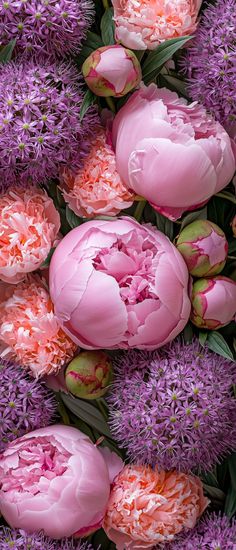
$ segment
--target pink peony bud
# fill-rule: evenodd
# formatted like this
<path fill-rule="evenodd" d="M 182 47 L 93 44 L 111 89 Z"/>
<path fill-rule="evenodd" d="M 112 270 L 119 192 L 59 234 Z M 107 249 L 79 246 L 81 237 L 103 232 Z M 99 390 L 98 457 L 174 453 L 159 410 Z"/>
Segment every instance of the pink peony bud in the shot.
<path fill-rule="evenodd" d="M 111 362 L 107 354 L 100 350 L 98 351 L 86 351 L 82 352 L 70 362 L 66 370 L 65 376 L 66 386 L 71 393 L 77 397 L 85 399 L 97 399 L 103 396 L 106 392 L 106 390 L 111 380 L 112 368 Z"/>
<path fill-rule="evenodd" d="M 88 86 L 97 96 L 108 97 L 110 96 L 119 97 L 123 96 L 128 93 L 140 83 L 142 74 L 140 65 L 138 60 L 134 53 L 120 45 L 110 45 L 95 50 L 85 61 L 82 67 L 83 75 Z"/>
<path fill-rule="evenodd" d="M 204 277 L 215 275 L 221 272 L 225 264 L 228 250 L 228 244 L 224 232 L 215 224 L 207 220 L 196 220 L 183 229 L 179 235 L 176 244 L 177 248 L 182 255 L 187 265 L 190 274 L 197 277 Z"/>
<path fill-rule="evenodd" d="M 211 279 L 202 278 L 195 282 L 192 289 L 192 306 L 191 319 L 193 323 L 200 328 L 205 328 L 214 330 L 226 325 L 234 319 L 236 312 L 236 283 L 227 277 L 219 276 Z"/>
<path fill-rule="evenodd" d="M 232 230 L 234 238 L 235 236 L 236 238 L 236 215 L 235 215 L 231 223 Z"/>

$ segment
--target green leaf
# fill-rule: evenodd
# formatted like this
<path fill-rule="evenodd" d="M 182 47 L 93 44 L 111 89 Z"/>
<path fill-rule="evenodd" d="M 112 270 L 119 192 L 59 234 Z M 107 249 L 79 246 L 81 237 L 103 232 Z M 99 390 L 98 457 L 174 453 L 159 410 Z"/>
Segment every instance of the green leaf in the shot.
<path fill-rule="evenodd" d="M 92 52 L 97 49 L 103 46 L 104 46 L 104 44 L 101 38 L 98 34 L 88 31 L 86 40 L 79 54 L 76 59 L 77 63 L 80 67 L 83 63 Z"/>
<path fill-rule="evenodd" d="M 202 347 L 203 346 L 204 348 L 207 339 L 208 337 L 208 333 L 206 332 L 201 332 L 200 330 L 199 335 L 199 341 Z"/>
<path fill-rule="evenodd" d="M 208 486 L 210 485 L 203 484 L 204 488 L 204 489 L 206 492 L 211 498 L 212 499 L 218 502 L 223 502 L 225 499 L 225 493 L 220 489 L 216 487 Z"/>
<path fill-rule="evenodd" d="M 83 400 L 72 397 L 65 394 L 61 394 L 62 399 L 67 408 L 79 418 L 85 422 L 90 426 L 106 437 L 113 439 L 109 427 L 102 414 L 94 405 Z"/>
<path fill-rule="evenodd" d="M 228 244 L 228 254 L 230 255 L 234 252 L 236 252 L 236 238 L 231 238 L 233 239 L 229 241 Z"/>
<path fill-rule="evenodd" d="M 115 30 L 113 18 L 114 12 L 113 8 L 109 8 L 108 10 L 107 8 L 101 20 L 101 34 L 104 45 L 111 45 L 115 44 L 115 39 L 114 34 L 115 36 Z"/>
<path fill-rule="evenodd" d="M 236 511 L 236 492 L 233 486 L 231 485 L 227 493 L 225 502 L 224 511 L 227 516 L 231 518 L 235 513 Z"/>
<path fill-rule="evenodd" d="M 42 264 L 41 263 L 40 269 L 42 269 L 48 267 L 50 264 L 51 259 L 53 254 L 55 250 L 55 247 L 52 247 L 50 250 L 48 255 Z"/>
<path fill-rule="evenodd" d="M 180 232 L 184 227 L 185 227 L 194 221 L 198 220 L 207 219 L 207 207 L 205 207 L 200 210 L 193 212 L 189 213 L 186 215 L 184 217 L 181 222 Z"/>
<path fill-rule="evenodd" d="M 66 205 L 66 219 L 69 225 L 72 229 L 76 227 L 77 227 L 83 223 L 82 218 L 78 217 L 69 207 L 70 206 Z"/>
<path fill-rule="evenodd" d="M 233 488 L 236 493 L 236 453 L 233 453 L 227 460 L 230 474 L 231 482 Z"/>
<path fill-rule="evenodd" d="M 185 327 L 183 331 L 183 337 L 186 344 L 191 342 L 193 338 L 193 331 L 192 327 L 190 323 L 188 323 Z"/>
<path fill-rule="evenodd" d="M 217 331 L 213 331 L 208 334 L 207 343 L 208 346 L 211 350 L 227 359 L 234 360 L 233 354 L 232 353 L 226 341 L 222 335 L 218 332 Z"/>
<path fill-rule="evenodd" d="M 147 84 L 152 81 L 153 77 L 155 78 L 158 74 L 165 63 L 173 56 L 176 51 L 180 48 L 188 41 L 193 37 L 191 36 L 185 36 L 183 37 L 179 37 L 165 42 L 159 46 L 153 51 L 149 53 L 142 67 L 143 79 L 146 85 Z"/>
<path fill-rule="evenodd" d="M 12 40 L 5 46 L 0 50 L 0 63 L 4 64 L 10 61 L 11 60 L 13 51 L 16 44 L 16 39 L 15 39 L 13 40 Z"/>
<path fill-rule="evenodd" d="M 85 113 L 86 113 L 90 106 L 94 104 L 96 100 L 96 97 L 91 90 L 88 89 L 85 94 L 84 97 L 81 108 L 80 113 L 80 121 L 82 121 L 84 117 Z"/>
<path fill-rule="evenodd" d="M 164 216 L 157 212 L 155 212 L 156 220 L 156 224 L 157 228 L 161 231 L 167 236 L 168 236 L 170 240 L 172 240 L 174 235 L 174 226 L 173 222 Z"/>

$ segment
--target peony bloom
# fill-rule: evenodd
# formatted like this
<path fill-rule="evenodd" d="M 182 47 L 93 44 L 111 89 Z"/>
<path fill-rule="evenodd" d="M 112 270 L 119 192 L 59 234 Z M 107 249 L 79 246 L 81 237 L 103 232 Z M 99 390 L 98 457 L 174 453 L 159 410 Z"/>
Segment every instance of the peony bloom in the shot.
<path fill-rule="evenodd" d="M 156 209 L 169 218 L 174 220 L 181 216 L 184 211 L 196 208 L 207 201 L 214 194 L 221 190 L 230 182 L 235 170 L 235 161 L 229 137 L 220 124 L 214 121 L 212 117 L 208 115 L 203 107 L 195 103 L 189 104 L 175 93 L 164 88 L 158 89 L 154 83 L 147 87 L 143 87 L 132 95 L 115 117 L 113 125 L 113 142 L 116 154 L 117 169 L 124 183 L 138 194 L 145 197 Z"/>
<path fill-rule="evenodd" d="M 39 533 L 27 534 L 25 531 L 12 529 L 2 526 L 0 529 L 0 546 L 1 550 L 8 550 L 12 547 L 12 550 L 71 550 L 93 550 L 92 546 L 86 542 L 82 542 L 77 540 L 70 539 L 54 540 L 50 538 L 44 536 L 43 533 Z"/>
<path fill-rule="evenodd" d="M 99 528 L 105 512 L 110 492 L 110 483 L 109 460 L 112 455 L 113 475 L 118 474 L 123 464 L 121 459 L 107 449 L 107 454 L 103 455 L 87 436 L 76 428 L 60 425 L 56 425 L 34 431 L 11 443 L 0 457 L 0 506 L 2 515 L 11 527 L 25 530 L 29 533 L 42 530 L 47 536 L 57 539 L 64 537 L 69 537 L 74 534 L 82 536 Z"/>
<path fill-rule="evenodd" d="M 131 465 L 127 465 L 116 478 L 113 485 L 104 520 L 103 527 L 107 535 L 116 545 L 116 550 L 136 550 L 146 548 L 152 548 L 154 544 L 158 544 L 172 540 L 175 535 L 185 529 L 194 527 L 198 518 L 203 512 L 209 503 L 208 499 L 204 497 L 202 484 L 199 478 L 174 471 L 169 472 L 153 470 L 149 467 Z"/>
<path fill-rule="evenodd" d="M 140 64 L 135 54 L 130 50 L 124 48 L 117 44 L 99 48 L 91 53 L 89 57 L 84 61 L 82 68 L 83 75 L 88 86 L 97 96 L 107 97 L 111 96 L 116 97 L 122 97 L 134 89 L 141 82 L 142 74 Z"/>
<path fill-rule="evenodd" d="M 66 333 L 79 345 L 86 349 L 141 348 L 154 349 L 173 339 L 182 330 L 188 321 L 190 308 L 187 289 L 188 283 L 188 274 L 186 266 L 180 254 L 165 235 L 151 226 L 142 226 L 132 218 L 125 217 L 115 221 L 94 220 L 77 227 L 63 238 L 53 255 L 50 267 L 50 291 L 56 315 Z"/>
<path fill-rule="evenodd" d="M 199 26 L 193 40 L 186 50 L 186 55 L 183 60 L 183 64 L 185 72 L 188 78 L 187 83 L 189 95 L 194 100 L 201 102 L 212 115 L 226 128 L 230 135 L 236 139 L 236 97 L 235 74 L 235 41 L 236 31 L 235 0 L 218 0 L 212 4 L 208 5 L 202 14 Z"/>
<path fill-rule="evenodd" d="M 115 154 L 111 146 L 107 141 L 105 130 L 100 126 L 89 140 L 89 151 L 81 160 L 80 167 L 76 173 L 66 167 L 62 173 L 61 178 L 61 189 L 65 200 L 69 206 L 78 216 L 88 218 L 99 215 L 105 215 L 114 216 L 122 210 L 131 206 L 134 199 L 134 194 L 128 190 L 121 180 L 116 168 L 116 163 Z"/>
<path fill-rule="evenodd" d="M 1 44 L 7 44 L 11 39 L 16 39 L 16 47 L 17 53 L 29 55 L 36 54 L 58 57 L 79 51 L 82 40 L 86 35 L 88 29 L 92 21 L 93 9 L 93 3 L 89 0 L 47 0 L 39 3 L 37 0 L 21 0 L 17 2 L 1 2 L 0 11 L 0 28 Z"/>
<path fill-rule="evenodd" d="M 48 197 L 46 193 L 38 188 L 31 187 L 27 188 L 10 189 L 6 194 L 0 196 L 0 279 L 9 283 L 17 283 L 23 280 L 26 274 L 39 268 L 47 257 L 55 240 L 60 227 L 60 217 L 53 203 L 52 199 Z"/>
<path fill-rule="evenodd" d="M 103 396 L 106 392 L 111 381 L 112 373 L 112 364 L 109 356 L 101 350 L 96 351 L 86 351 L 82 352 L 70 362 L 66 369 L 65 376 L 66 387 L 74 396 L 86 399 L 97 399 Z"/>
<path fill-rule="evenodd" d="M 52 392 L 40 381 L 36 381 L 30 377 L 16 365 L 14 363 L 1 360 L 0 365 L 1 394 L 0 405 L 0 454 L 9 442 L 23 435 L 28 432 L 51 424 L 55 416 L 57 408 L 57 402 Z"/>
<path fill-rule="evenodd" d="M 188 345 L 177 339 L 170 344 L 155 352 L 140 352 L 133 350 L 118 356 L 113 362 L 114 378 L 108 397 L 111 431 L 120 448 L 125 448 L 131 461 L 136 463 L 156 465 L 165 470 L 192 471 L 209 471 L 229 453 L 235 449 L 236 431 L 236 414 L 235 399 L 232 393 L 232 383 L 236 382 L 236 364 L 210 351 L 205 347 L 204 352 L 197 339 Z"/>
<path fill-rule="evenodd" d="M 0 66 L 0 177 L 6 187 L 23 183 L 28 186 L 31 182 L 35 184 L 40 183 L 47 179 L 57 177 L 59 170 L 69 163 L 76 166 L 78 150 L 87 151 L 86 138 L 92 130 L 91 125 L 97 120 L 94 111 L 88 110 L 80 123 L 80 112 L 83 99 L 83 95 L 80 89 L 80 78 L 76 69 L 71 65 L 65 64 L 50 64 L 46 60 L 39 62 L 9 63 Z"/>
<path fill-rule="evenodd" d="M 177 248 L 182 255 L 187 265 L 190 274 L 196 277 L 207 277 L 220 273 L 224 267 L 226 261 L 228 250 L 228 243 L 225 235 L 219 226 L 208 220 L 196 220 L 184 228 L 180 233 L 177 239 L 176 244 Z"/>
<path fill-rule="evenodd" d="M 0 339 L 7 347 L 1 355 L 11 355 L 24 367 L 28 368 L 36 378 L 49 374 L 53 374 L 58 372 L 62 366 L 72 359 L 76 351 L 77 347 L 60 327 L 53 311 L 53 306 L 47 289 L 42 280 L 37 276 L 30 276 L 26 281 L 14 287 L 10 287 L 8 296 L 0 305 Z"/>
<path fill-rule="evenodd" d="M 166 550 L 234 550 L 236 547 L 236 522 L 234 518 L 230 521 L 229 517 L 225 515 L 221 516 L 222 515 L 214 513 L 201 519 L 195 528 L 182 534 L 172 543 L 166 546 Z"/>
<path fill-rule="evenodd" d="M 201 5 L 201 0 L 151 0 L 115 0 L 111 0 L 114 7 L 114 18 L 116 26 L 116 39 L 129 48 L 137 50 L 154 49 L 161 43 L 167 40 L 191 34 L 196 30 L 198 12 Z"/>
<path fill-rule="evenodd" d="M 232 321 L 236 314 L 236 282 L 229 278 L 222 276 L 218 276 L 211 279 L 199 279 L 193 284 L 191 301 L 192 301 L 191 321 L 200 328 L 205 328 L 214 330 L 226 325 Z"/>

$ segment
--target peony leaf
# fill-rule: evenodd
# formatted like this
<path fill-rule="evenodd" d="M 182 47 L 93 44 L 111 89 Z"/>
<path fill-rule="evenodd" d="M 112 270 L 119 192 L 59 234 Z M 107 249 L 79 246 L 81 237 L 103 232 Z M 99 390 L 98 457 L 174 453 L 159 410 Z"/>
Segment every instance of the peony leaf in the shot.
<path fill-rule="evenodd" d="M 90 106 L 94 104 L 96 100 L 96 97 L 91 90 L 88 89 L 85 94 L 84 97 L 81 108 L 80 115 L 80 121 L 82 121 L 86 113 Z"/>
<path fill-rule="evenodd" d="M 233 486 L 234 485 L 231 485 L 227 493 L 225 501 L 224 511 L 227 516 L 231 518 L 235 513 L 236 511 L 236 492 Z"/>
<path fill-rule="evenodd" d="M 236 492 L 236 453 L 234 453 L 230 455 L 227 461 L 228 462 L 229 472 L 230 472 L 231 482 L 235 492 Z"/>
<path fill-rule="evenodd" d="M 186 344 L 190 343 L 192 341 L 193 337 L 193 331 L 192 326 L 189 322 L 185 327 L 183 331 L 183 337 Z"/>
<path fill-rule="evenodd" d="M 186 214 L 182 220 L 181 223 L 180 231 L 182 231 L 182 229 L 194 221 L 198 220 L 207 219 L 207 208 L 205 205 L 205 207 L 200 210 L 199 210 Z"/>
<path fill-rule="evenodd" d="M 174 53 L 193 37 L 191 36 L 184 36 L 180 37 L 166 41 L 162 44 L 158 46 L 155 50 L 149 53 L 142 67 L 143 81 L 147 84 L 154 80 L 160 71 L 162 67 L 174 54 Z"/>
<path fill-rule="evenodd" d="M 112 437 L 109 427 L 102 414 L 96 407 L 96 406 L 81 399 L 78 399 L 72 396 L 69 396 L 65 394 L 61 394 L 62 399 L 67 408 L 79 418 L 103 435 L 111 439 Z"/>
<path fill-rule="evenodd" d="M 199 335 L 199 341 L 201 345 L 202 346 L 204 347 L 208 337 L 208 333 L 206 332 L 201 332 L 200 330 Z"/>
<path fill-rule="evenodd" d="M 208 346 L 211 350 L 227 359 L 235 361 L 232 353 L 226 341 L 222 335 L 216 331 L 213 331 L 209 333 L 207 340 L 207 344 Z"/>
<path fill-rule="evenodd" d="M 165 234 L 171 240 L 173 239 L 174 233 L 174 226 L 173 222 L 161 214 L 157 212 L 155 212 L 156 220 L 156 224 L 157 228 Z"/>
<path fill-rule="evenodd" d="M 87 58 L 92 52 L 100 47 L 104 46 L 103 42 L 100 36 L 94 32 L 88 31 L 86 40 L 79 54 L 76 59 L 76 63 L 81 67 L 84 62 Z"/>
<path fill-rule="evenodd" d="M 82 218 L 78 217 L 69 207 L 70 206 L 66 205 L 66 219 L 69 225 L 72 229 L 79 226 L 83 222 Z"/>
<path fill-rule="evenodd" d="M 115 40 L 114 36 L 115 34 L 115 30 L 113 18 L 114 11 L 113 8 L 107 8 L 101 20 L 101 34 L 103 42 L 105 46 L 115 44 Z"/>
<path fill-rule="evenodd" d="M 54 252 L 56 248 L 57 247 L 52 247 L 49 252 L 48 255 L 42 264 L 41 263 L 40 269 L 47 268 L 50 264 L 51 259 Z"/>
<path fill-rule="evenodd" d="M 5 46 L 0 50 L 0 63 L 3 64 L 4 64 L 10 61 L 11 60 L 13 51 L 16 44 L 16 39 L 13 39 Z"/>

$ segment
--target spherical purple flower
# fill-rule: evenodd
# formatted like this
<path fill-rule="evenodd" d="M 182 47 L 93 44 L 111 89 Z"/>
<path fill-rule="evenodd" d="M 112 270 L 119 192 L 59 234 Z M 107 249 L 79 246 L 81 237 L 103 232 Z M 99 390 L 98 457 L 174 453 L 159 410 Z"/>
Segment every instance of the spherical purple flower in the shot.
<path fill-rule="evenodd" d="M 236 522 L 235 518 L 230 521 L 228 517 L 224 515 L 222 516 L 214 513 L 204 517 L 193 530 L 182 533 L 176 540 L 165 547 L 165 550 L 235 550 L 236 546 Z"/>
<path fill-rule="evenodd" d="M 114 369 L 114 380 L 108 400 L 110 407 L 110 426 L 114 438 L 122 448 L 126 448 L 131 461 L 158 466 L 163 470 L 176 469 L 183 471 L 210 470 L 226 453 L 235 448 L 236 432 L 236 409 L 234 396 L 230 390 L 236 374 L 236 364 L 200 346 L 197 340 L 187 345 L 178 339 L 167 346 L 153 352 L 131 351 L 117 357 L 113 363 Z"/>
<path fill-rule="evenodd" d="M 92 21 L 93 10 L 93 2 L 89 0 L 21 0 L 17 1 L 0 1 L 0 36 L 1 44 L 7 44 L 11 39 L 16 39 L 16 51 L 22 54 L 26 54 L 30 55 L 38 53 L 56 57 L 76 52 L 80 49 L 81 43 Z"/>
<path fill-rule="evenodd" d="M 8 362 L 1 360 L 0 365 L 0 384 L 1 388 L 0 393 L 0 454 L 5 449 L 7 443 L 33 430 L 47 426 L 53 422 L 55 417 L 57 406 L 56 400 L 52 392 L 41 382 L 29 377 L 24 371 L 13 363 Z"/>
<path fill-rule="evenodd" d="M 9 550 L 10 547 L 14 550 L 83 550 L 93 550 L 92 546 L 88 543 L 70 539 L 54 540 L 44 536 L 43 533 L 28 534 L 21 530 L 12 530 L 7 527 L 1 527 L 0 532 L 0 550 Z"/>
<path fill-rule="evenodd" d="M 83 97 L 80 87 L 80 77 L 75 68 L 67 64 L 57 64 L 25 62 L 16 64 L 13 62 L 0 66 L 0 178 L 5 186 L 22 183 L 40 183 L 49 178 L 57 177 L 60 167 L 70 163 L 70 167 L 76 164 L 79 150 L 86 150 L 86 139 L 88 134 L 92 129 L 93 123 L 96 116 L 94 110 L 88 110 L 81 124 L 79 116 Z"/>
<path fill-rule="evenodd" d="M 218 0 L 215 4 L 211 5 L 204 11 L 194 38 L 189 46 L 185 57 L 183 61 L 185 71 L 188 77 L 188 91 L 192 99 L 196 100 L 203 104 L 228 131 L 233 137 L 236 136 L 236 98 L 235 75 L 236 43 L 236 29 L 235 0 Z"/>

